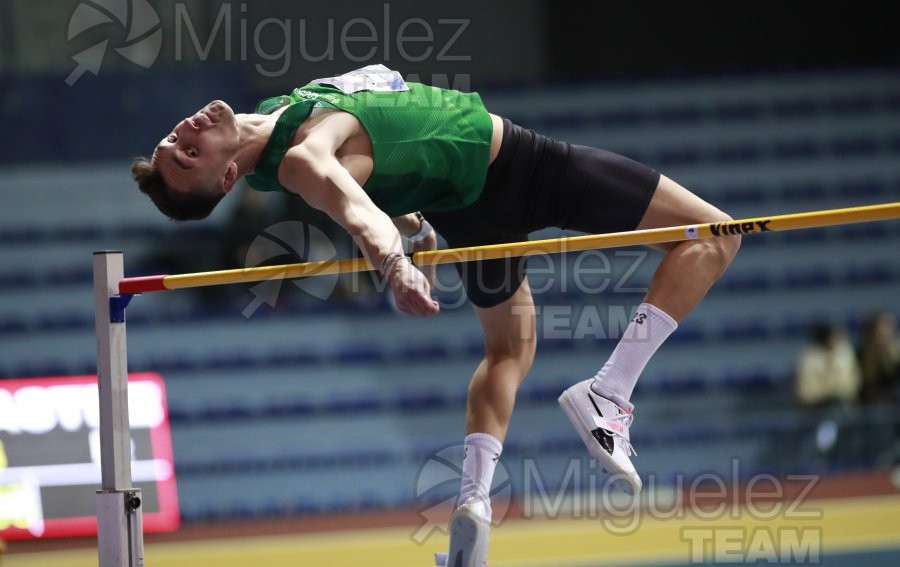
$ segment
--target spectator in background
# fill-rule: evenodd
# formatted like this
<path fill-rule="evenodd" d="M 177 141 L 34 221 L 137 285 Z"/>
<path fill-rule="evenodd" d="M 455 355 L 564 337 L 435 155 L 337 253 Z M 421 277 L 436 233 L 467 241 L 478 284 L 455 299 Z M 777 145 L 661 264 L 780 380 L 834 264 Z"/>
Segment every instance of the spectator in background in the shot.
<path fill-rule="evenodd" d="M 861 398 L 864 403 L 872 403 L 880 401 L 894 401 L 897 396 L 897 388 L 900 383 L 900 340 L 896 333 L 896 320 L 894 314 L 887 312 L 878 312 L 868 317 L 864 324 L 863 335 L 859 350 L 859 363 L 861 371 Z"/>
<path fill-rule="evenodd" d="M 797 364 L 795 384 L 795 394 L 797 402 L 803 407 L 824 407 L 837 404 L 848 405 L 858 401 L 861 383 L 860 370 L 854 350 L 843 329 L 835 325 L 819 324 L 812 329 L 811 335 L 812 343 L 801 353 Z"/>

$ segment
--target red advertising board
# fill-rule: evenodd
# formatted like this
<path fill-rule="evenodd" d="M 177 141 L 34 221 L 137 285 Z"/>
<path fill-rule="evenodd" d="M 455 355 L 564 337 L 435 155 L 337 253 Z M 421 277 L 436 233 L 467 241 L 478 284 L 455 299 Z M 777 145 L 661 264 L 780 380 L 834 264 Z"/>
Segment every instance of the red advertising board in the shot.
<path fill-rule="evenodd" d="M 101 473 L 100 464 L 99 409 L 96 376 L 65 377 L 0 380 L 0 538 L 9 540 L 97 535 L 95 495 L 100 486 Z M 137 373 L 129 375 L 129 412 L 131 432 L 133 486 L 142 490 L 144 532 L 174 531 L 179 526 L 179 511 L 172 446 L 164 382 L 160 375 L 152 373 Z"/>

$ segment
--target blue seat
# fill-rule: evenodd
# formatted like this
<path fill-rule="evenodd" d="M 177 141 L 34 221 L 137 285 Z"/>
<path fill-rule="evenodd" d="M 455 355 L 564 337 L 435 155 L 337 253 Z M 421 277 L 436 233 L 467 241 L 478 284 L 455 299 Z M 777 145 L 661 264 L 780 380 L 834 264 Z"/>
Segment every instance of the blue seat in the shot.
<path fill-rule="evenodd" d="M 627 109 L 622 109 L 599 112 L 591 116 L 591 121 L 596 122 L 597 126 L 605 128 L 612 128 L 635 127 L 644 124 L 651 117 L 637 109 Z"/>
<path fill-rule="evenodd" d="M 678 326 L 678 332 L 674 333 L 669 337 L 668 341 L 675 343 L 685 343 L 698 342 L 703 340 L 706 338 L 706 334 L 702 326 L 698 323 L 687 321 Z"/>
<path fill-rule="evenodd" d="M 6 289 L 10 290 L 21 289 L 31 289 L 39 285 L 39 279 L 35 273 L 17 271 L 0 275 L 0 289 Z"/>
<path fill-rule="evenodd" d="M 51 241 L 51 237 L 50 233 L 44 230 L 24 227 L 22 228 L 0 228 L 0 241 L 6 245 L 25 244 L 33 246 Z"/>
<path fill-rule="evenodd" d="M 167 353 L 163 352 L 152 355 L 141 366 L 153 369 L 163 373 L 170 372 L 184 372 L 194 370 L 206 366 L 203 362 L 185 354 L 175 353 Z"/>
<path fill-rule="evenodd" d="M 19 378 L 38 377 L 64 376 L 73 373 L 70 368 L 63 360 L 40 360 L 38 361 L 30 361 L 18 364 L 12 370 L 12 376 Z"/>
<path fill-rule="evenodd" d="M 845 283 L 849 285 L 856 285 L 879 284 L 891 283 L 895 279 L 894 272 L 891 266 L 880 264 L 873 264 L 865 266 L 852 266 L 847 269 L 844 278 Z"/>
<path fill-rule="evenodd" d="M 755 144 L 747 143 L 739 143 L 737 144 L 727 144 L 716 148 L 713 153 L 713 161 L 723 164 L 750 163 L 760 161 L 764 156 L 764 152 L 762 148 Z"/>
<path fill-rule="evenodd" d="M 695 124 L 701 122 L 704 118 L 704 112 L 699 106 L 671 106 L 669 107 L 663 107 L 657 110 L 651 112 L 652 118 L 661 124 L 668 125 L 682 125 Z"/>
<path fill-rule="evenodd" d="M 761 369 L 745 371 L 732 371 L 727 374 L 722 383 L 726 390 L 731 390 L 740 393 L 767 393 L 776 390 L 777 379 L 769 374 L 768 369 L 762 368 Z"/>
<path fill-rule="evenodd" d="M 716 193 L 711 199 L 714 202 L 719 202 L 730 205 L 753 204 L 763 203 L 768 200 L 768 195 L 764 188 L 757 186 L 731 186 L 727 187 L 723 187 L 721 191 Z"/>
<path fill-rule="evenodd" d="M 41 315 L 36 322 L 36 328 L 41 331 L 53 332 L 85 329 L 89 329 L 93 327 L 93 322 L 84 317 L 79 313 L 65 313 L 59 314 L 55 313 L 49 315 L 47 314 Z"/>
<path fill-rule="evenodd" d="M 722 431 L 713 424 L 695 424 L 676 425 L 663 433 L 654 434 L 659 438 L 658 442 L 669 444 L 688 445 L 692 444 L 713 442 L 723 437 Z"/>
<path fill-rule="evenodd" d="M 879 143 L 875 138 L 859 136 L 861 137 L 843 138 L 834 141 L 831 145 L 831 151 L 841 157 L 862 157 L 877 154 Z"/>
<path fill-rule="evenodd" d="M 870 179 L 858 179 L 846 180 L 841 183 L 839 191 L 842 196 L 850 198 L 864 198 L 879 197 L 888 193 L 888 185 L 882 180 L 875 177 Z"/>
<path fill-rule="evenodd" d="M 95 356 L 91 356 L 82 359 L 77 362 L 73 363 L 72 368 L 73 373 L 77 375 L 97 375 L 97 361 Z"/>
<path fill-rule="evenodd" d="M 547 122 L 552 128 L 557 129 L 577 130 L 587 128 L 588 126 L 587 122 L 591 117 L 587 116 L 583 113 L 578 111 L 569 111 L 564 113 L 554 114 Z"/>
<path fill-rule="evenodd" d="M 280 499 L 273 499 L 269 498 L 260 504 L 257 510 L 259 517 L 276 518 L 284 518 L 289 517 L 292 513 L 292 506 L 287 502 Z"/>
<path fill-rule="evenodd" d="M 104 236 L 104 232 L 102 228 L 91 225 L 74 225 L 70 226 L 60 227 L 54 230 L 50 234 L 50 238 L 55 241 L 64 242 L 73 242 L 97 240 Z"/>
<path fill-rule="evenodd" d="M 216 402 L 205 405 L 196 412 L 196 417 L 203 421 L 220 421 L 229 422 L 249 419 L 255 416 L 255 412 L 246 403 L 240 400 L 235 400 L 231 402 Z"/>
<path fill-rule="evenodd" d="M 749 271 L 745 272 L 727 272 L 725 276 L 719 285 L 729 290 L 736 291 L 760 291 L 769 289 L 773 286 L 768 275 L 762 272 L 754 271 Z"/>
<path fill-rule="evenodd" d="M 827 189 L 823 184 L 814 182 L 807 182 L 803 183 L 795 183 L 784 186 L 781 191 L 781 198 L 785 200 L 813 200 L 824 199 L 827 195 Z"/>
<path fill-rule="evenodd" d="M 93 277 L 92 271 L 89 267 L 82 269 L 74 269 L 52 270 L 44 277 L 44 283 L 48 285 L 55 286 L 70 285 L 77 284 L 92 285 Z"/>
<path fill-rule="evenodd" d="M 821 321 L 827 321 L 831 319 L 829 314 L 825 313 L 818 316 L 790 316 L 786 317 L 780 326 L 782 335 L 787 336 L 806 337 L 813 325 Z"/>
<path fill-rule="evenodd" d="M 113 228 L 110 231 L 110 235 L 115 238 L 128 239 L 137 239 L 158 240 L 165 237 L 165 231 L 159 227 L 136 224 L 130 224 Z"/>
<path fill-rule="evenodd" d="M 338 346 L 333 355 L 334 360 L 341 363 L 354 364 L 363 364 L 380 363 L 386 360 L 385 354 L 378 345 L 367 343 L 350 343 Z"/>
<path fill-rule="evenodd" d="M 832 285 L 834 279 L 826 267 L 817 267 L 812 269 L 790 270 L 784 275 L 782 282 L 785 287 L 789 289 L 802 289 L 826 287 Z"/>
<path fill-rule="evenodd" d="M 805 160 L 816 158 L 820 156 L 822 149 L 815 141 L 804 139 L 798 140 L 784 140 L 776 141 L 774 147 L 774 155 L 776 159 L 782 161 Z"/>
<path fill-rule="evenodd" d="M 0 319 L 0 335 L 7 334 L 12 335 L 16 335 L 28 332 L 29 326 L 27 319 L 17 316 L 5 316 Z"/>
<path fill-rule="evenodd" d="M 569 338 L 547 338 L 542 335 L 544 334 L 539 334 L 537 341 L 537 347 L 540 352 L 563 352 L 575 349 L 576 345 L 576 341 Z"/>
<path fill-rule="evenodd" d="M 551 403 L 556 401 L 559 396 L 570 384 L 554 384 L 537 383 L 520 389 L 517 397 L 523 401 L 529 401 L 533 403 Z M 524 384 L 530 384 L 527 380 Z"/>
<path fill-rule="evenodd" d="M 262 363 L 268 366 L 279 367 L 304 366 L 318 364 L 322 362 L 322 355 L 317 351 L 303 348 L 299 347 L 288 349 L 275 349 L 262 356 Z"/>
<path fill-rule="evenodd" d="M 823 228 L 815 228 L 811 229 L 794 230 L 777 235 L 785 245 L 801 243 L 819 243 L 827 241 L 831 238 L 829 229 Z"/>
<path fill-rule="evenodd" d="M 684 147 L 685 148 L 669 149 L 663 150 L 657 153 L 653 161 L 663 167 L 673 167 L 685 165 L 695 165 L 703 160 L 703 156 L 698 148 Z"/>
<path fill-rule="evenodd" d="M 813 99 L 799 98 L 784 100 L 779 100 L 773 103 L 771 109 L 776 118 L 785 119 L 810 118 L 818 114 L 822 111 L 822 106 Z"/>
<path fill-rule="evenodd" d="M 484 338 L 479 335 L 471 335 L 465 339 L 463 350 L 464 354 L 468 356 L 478 357 L 482 357 L 484 353 Z"/>
<path fill-rule="evenodd" d="M 208 369 L 226 370 L 235 369 L 249 369 L 259 367 L 263 359 L 250 353 L 234 352 L 224 352 L 220 353 L 214 353 L 206 357 L 203 364 Z"/>
<path fill-rule="evenodd" d="M 722 105 L 715 109 L 713 114 L 718 121 L 725 122 L 746 122 L 758 119 L 763 115 L 764 109 L 759 105 L 751 103 L 730 103 Z"/>
<path fill-rule="evenodd" d="M 704 392 L 708 389 L 708 384 L 702 375 L 692 373 L 672 376 L 667 376 L 660 379 L 657 385 L 658 393 L 665 395 L 687 395 L 698 394 Z"/>
<path fill-rule="evenodd" d="M 268 401 L 262 411 L 263 414 L 268 417 L 307 417 L 323 411 L 323 408 L 305 399 L 284 399 L 282 396 Z"/>
<path fill-rule="evenodd" d="M 855 95 L 833 99 L 829 105 L 829 110 L 838 116 L 849 115 L 871 114 L 877 107 L 877 103 L 874 97 L 867 95 Z"/>
<path fill-rule="evenodd" d="M 400 347 L 400 356 L 405 359 L 417 361 L 430 360 L 437 360 L 449 357 L 450 353 L 445 342 L 436 340 L 428 340 L 430 341 L 408 343 Z"/>
<path fill-rule="evenodd" d="M 881 239 L 887 237 L 889 233 L 888 223 L 882 222 L 874 222 L 870 223 L 863 223 L 846 225 L 841 229 L 842 237 L 848 240 L 856 240 Z"/>
<path fill-rule="evenodd" d="M 452 400 L 437 391 L 422 391 L 418 392 L 401 392 L 395 401 L 395 407 L 403 411 L 425 411 L 445 408 L 453 405 Z"/>
<path fill-rule="evenodd" d="M 323 404 L 322 410 L 330 413 L 354 415 L 364 413 L 372 413 L 384 409 L 386 406 L 385 402 L 370 394 L 365 394 L 358 397 L 338 397 L 332 398 Z"/>
<path fill-rule="evenodd" d="M 764 322 L 757 319 L 744 319 L 740 320 L 727 320 L 722 323 L 718 335 L 729 340 L 756 340 L 766 338 L 770 336 L 771 330 Z"/>

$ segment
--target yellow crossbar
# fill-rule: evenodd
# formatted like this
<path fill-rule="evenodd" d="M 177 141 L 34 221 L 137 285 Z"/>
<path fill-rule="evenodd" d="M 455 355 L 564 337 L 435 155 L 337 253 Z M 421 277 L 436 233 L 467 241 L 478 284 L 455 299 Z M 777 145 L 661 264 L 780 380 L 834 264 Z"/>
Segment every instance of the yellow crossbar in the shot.
<path fill-rule="evenodd" d="M 558 238 L 523 242 L 421 252 L 414 254 L 411 259 L 418 266 L 568 252 L 639 245 L 647 245 L 695 239 L 754 234 L 894 219 L 900 218 L 900 202 L 875 205 L 742 219 L 726 223 L 709 223 L 615 233 Z M 120 282 L 120 293 L 138 293 L 198 287 L 347 273 L 372 270 L 371 264 L 363 258 L 355 258 L 219 271 L 125 279 Z"/>

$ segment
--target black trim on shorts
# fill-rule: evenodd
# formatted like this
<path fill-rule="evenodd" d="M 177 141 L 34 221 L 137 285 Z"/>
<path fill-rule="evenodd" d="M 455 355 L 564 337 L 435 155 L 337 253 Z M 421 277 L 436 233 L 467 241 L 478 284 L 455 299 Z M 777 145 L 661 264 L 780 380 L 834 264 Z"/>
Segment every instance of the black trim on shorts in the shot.
<path fill-rule="evenodd" d="M 482 193 L 474 203 L 462 209 L 446 212 L 424 212 L 429 221 L 452 248 L 526 241 L 530 232 L 551 227 L 594 233 L 606 233 L 634 230 L 640 222 L 659 183 L 660 174 L 651 168 L 623 156 L 604 150 L 562 142 L 523 128 L 503 118 L 504 132 L 499 154 L 490 166 Z M 488 308 L 504 302 L 517 291 L 525 277 L 527 258 L 516 258 L 467 262 L 455 264 L 471 301 L 477 307 Z"/>

